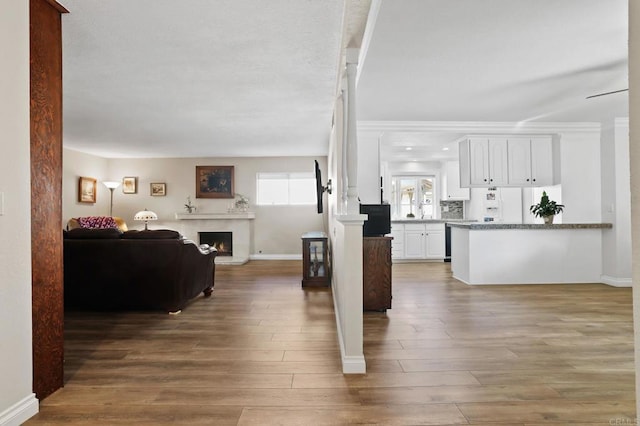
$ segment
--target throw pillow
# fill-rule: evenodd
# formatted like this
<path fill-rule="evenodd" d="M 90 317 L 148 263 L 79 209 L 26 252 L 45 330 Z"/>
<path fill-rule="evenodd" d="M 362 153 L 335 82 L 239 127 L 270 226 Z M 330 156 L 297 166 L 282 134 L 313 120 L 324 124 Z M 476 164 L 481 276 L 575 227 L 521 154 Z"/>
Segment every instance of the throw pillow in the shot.
<path fill-rule="evenodd" d="M 114 218 L 110 216 L 90 216 L 86 217 L 79 217 L 78 222 L 81 228 L 99 229 L 110 228 L 118 228 L 117 224 Z"/>

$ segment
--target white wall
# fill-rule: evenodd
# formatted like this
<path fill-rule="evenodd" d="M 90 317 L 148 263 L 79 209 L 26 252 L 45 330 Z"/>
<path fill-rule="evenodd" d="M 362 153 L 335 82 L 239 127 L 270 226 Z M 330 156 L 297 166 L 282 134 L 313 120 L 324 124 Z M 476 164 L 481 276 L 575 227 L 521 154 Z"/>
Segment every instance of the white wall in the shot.
<path fill-rule="evenodd" d="M 563 223 L 578 223 L 601 222 L 601 193 L 600 130 L 585 132 L 563 132 L 560 138 L 562 202 L 565 206 L 563 213 Z"/>
<path fill-rule="evenodd" d="M 3 1 L 0 17 L 0 50 L 2 57 L 0 64 L 0 141 L 3 153 L 0 157 L 0 188 L 4 201 L 0 218 L 0 269 L 2 273 L 0 290 L 0 425 L 18 425 L 37 412 L 38 405 L 32 390 L 31 263 L 30 222 L 30 158 L 29 73 L 29 1 Z"/>
<path fill-rule="evenodd" d="M 358 194 L 362 204 L 380 204 L 380 169 L 379 142 L 377 134 L 358 131 Z"/>
<path fill-rule="evenodd" d="M 157 213 L 160 220 L 150 224 L 150 228 L 164 228 L 179 229 L 179 223 L 175 218 L 175 213 L 185 213 L 184 205 L 189 195 L 198 213 L 223 213 L 234 201 L 230 199 L 196 199 L 195 194 L 195 165 L 234 165 L 235 192 L 247 196 L 250 201 L 250 211 L 255 212 L 254 228 L 251 254 L 301 256 L 301 236 L 304 232 L 325 230 L 325 216 L 317 214 L 315 205 L 297 206 L 256 206 L 256 172 L 313 172 L 315 158 L 319 163 L 326 177 L 327 164 L 326 157 L 273 157 L 133 159 L 107 159 L 65 150 L 65 171 L 64 182 L 65 194 L 63 208 L 65 222 L 70 218 L 79 215 L 98 214 L 107 215 L 109 208 L 109 192 L 101 181 L 108 180 L 120 181 L 124 176 L 133 176 L 138 178 L 137 194 L 124 194 L 121 186 L 114 191 L 113 215 L 124 218 L 130 229 L 141 229 L 143 224 L 132 221 L 135 213 L 146 208 Z M 96 206 L 86 206 L 77 202 L 77 178 L 81 175 L 98 178 L 98 192 Z M 151 182 L 164 182 L 167 186 L 167 196 L 159 197 L 150 195 Z"/>

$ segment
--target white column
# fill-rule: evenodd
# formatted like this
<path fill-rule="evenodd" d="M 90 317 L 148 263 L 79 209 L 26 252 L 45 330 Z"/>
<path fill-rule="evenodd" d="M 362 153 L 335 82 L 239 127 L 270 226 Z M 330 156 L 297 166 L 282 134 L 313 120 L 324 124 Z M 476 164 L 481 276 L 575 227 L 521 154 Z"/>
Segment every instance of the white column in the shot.
<path fill-rule="evenodd" d="M 348 102 L 347 132 L 347 214 L 358 214 L 359 212 L 357 169 L 357 127 L 356 104 L 356 83 L 359 49 L 355 48 L 348 48 L 346 55 L 346 65 L 348 88 L 347 87 Z"/>
<path fill-rule="evenodd" d="M 633 261 L 632 279 L 633 283 L 633 293 L 634 329 L 635 340 L 636 394 L 640 394 L 640 350 L 636 349 L 640 347 L 640 261 L 637 261 L 640 257 L 640 189 L 640 85 L 638 81 L 640 74 L 640 3 L 635 1 L 629 1 L 629 92 L 630 124 L 631 212 L 632 255 Z M 640 398 L 636 398 L 636 411 L 640 414 Z"/>
<path fill-rule="evenodd" d="M 348 168 L 347 161 L 348 154 L 347 152 L 348 140 L 346 128 L 348 120 L 348 103 L 346 90 L 347 84 L 347 79 L 344 77 L 342 87 L 342 107 L 343 111 L 342 128 L 342 135 L 341 148 L 342 155 L 341 174 L 342 180 L 340 213 L 345 214 L 347 213 L 347 184 L 348 180 L 347 173 Z"/>

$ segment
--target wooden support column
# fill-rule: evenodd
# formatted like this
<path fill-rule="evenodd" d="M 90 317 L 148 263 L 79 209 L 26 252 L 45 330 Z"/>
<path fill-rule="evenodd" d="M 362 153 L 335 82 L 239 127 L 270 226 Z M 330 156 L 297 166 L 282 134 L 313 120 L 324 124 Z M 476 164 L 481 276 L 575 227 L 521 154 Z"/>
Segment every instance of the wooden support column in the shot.
<path fill-rule="evenodd" d="M 38 399 L 44 398 L 63 386 L 63 343 L 64 317 L 63 294 L 62 189 L 62 59 L 61 14 L 68 12 L 54 0 L 30 0 L 30 81 L 31 149 L 31 209 L 32 263 L 32 319 L 33 341 L 33 389 Z"/>

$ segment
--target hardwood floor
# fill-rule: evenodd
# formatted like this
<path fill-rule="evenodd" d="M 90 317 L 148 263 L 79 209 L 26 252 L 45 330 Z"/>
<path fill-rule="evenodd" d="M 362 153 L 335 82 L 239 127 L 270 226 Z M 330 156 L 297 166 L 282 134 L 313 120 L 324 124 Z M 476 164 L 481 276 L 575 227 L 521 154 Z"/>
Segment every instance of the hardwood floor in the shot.
<path fill-rule="evenodd" d="M 219 266 L 212 299 L 198 298 L 177 316 L 157 313 L 73 313 L 66 316 L 65 345 L 65 387 L 41 402 L 40 413 L 26 424 L 229 425 L 332 425 L 355 424 L 405 425 L 501 424 L 516 425 L 557 424 L 636 425 L 631 290 L 599 285 L 467 286 L 452 279 L 448 263 L 397 264 L 393 266 L 393 308 L 385 313 L 365 313 L 365 351 L 368 375 L 342 375 L 331 294 L 329 289 L 301 289 L 301 264 L 295 261 L 255 261 L 243 266 Z"/>

